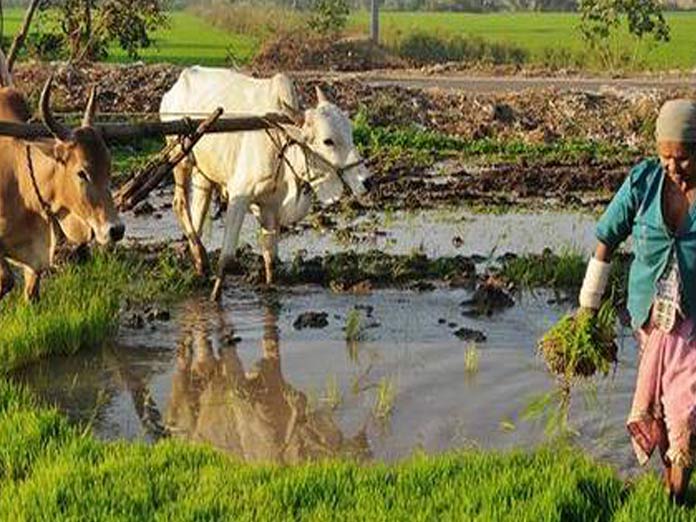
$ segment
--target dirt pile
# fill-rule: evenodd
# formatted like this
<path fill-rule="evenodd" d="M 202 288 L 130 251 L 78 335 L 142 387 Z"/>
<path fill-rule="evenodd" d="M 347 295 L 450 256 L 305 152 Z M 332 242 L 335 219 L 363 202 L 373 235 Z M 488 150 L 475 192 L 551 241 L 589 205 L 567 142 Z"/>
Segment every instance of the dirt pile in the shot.
<path fill-rule="evenodd" d="M 346 71 L 361 71 L 379 69 L 402 68 L 406 66 L 405 62 L 391 54 L 381 47 L 366 39 L 344 38 L 339 40 L 323 37 L 308 37 L 298 34 L 292 34 L 279 37 L 266 43 L 254 59 L 252 63 L 252 69 L 258 74 L 264 75 L 282 71 L 315 70 Z"/>
<path fill-rule="evenodd" d="M 370 180 L 370 197 L 374 204 L 388 204 L 390 208 L 411 210 L 437 207 L 444 205 L 458 205 L 464 202 L 483 205 L 509 206 L 522 204 L 532 207 L 537 205 L 566 207 L 570 206 L 585 207 L 605 204 L 612 193 L 621 185 L 630 167 L 624 164 L 548 165 L 532 165 L 504 164 L 470 170 L 465 166 L 445 177 L 430 176 L 409 164 L 408 157 L 388 165 L 377 162 L 372 166 L 373 176 Z"/>
<path fill-rule="evenodd" d="M 373 125 L 416 126 L 470 139 L 493 138 L 504 140 L 514 139 L 529 143 L 548 143 L 561 138 L 591 140 L 637 147 L 651 146 L 654 121 L 660 106 L 665 100 L 677 96 L 696 97 L 696 89 L 683 90 L 665 89 L 658 91 L 609 91 L 602 93 L 548 89 L 531 89 L 513 93 L 497 93 L 485 94 L 439 89 L 411 89 L 395 86 L 373 87 L 357 79 L 320 84 L 334 101 L 353 115 L 361 106 Z M 313 86 L 321 82 L 308 81 L 299 83 L 301 94 L 308 104 L 313 103 Z"/>
<path fill-rule="evenodd" d="M 315 80 L 297 79 L 297 84 L 301 97 L 307 106 L 314 104 L 314 86 L 320 84 L 336 103 L 353 115 L 362 107 L 373 125 L 417 126 L 469 139 L 483 138 L 514 139 L 531 143 L 550 142 L 558 138 L 594 140 L 633 146 L 651 147 L 653 121 L 663 100 L 678 95 L 696 97 L 696 88 L 686 92 L 673 90 L 593 93 L 557 91 L 553 89 L 530 90 L 514 93 L 480 94 L 438 89 L 410 89 L 392 86 L 374 87 L 357 79 L 346 79 L 329 83 Z M 56 75 L 53 101 L 56 111 L 82 112 L 90 86 L 99 85 L 99 104 L 101 113 L 147 112 L 156 113 L 162 96 L 176 80 L 182 68 L 172 65 L 128 65 L 96 64 L 84 67 L 22 63 L 14 71 L 15 84 L 36 104 L 42 85 L 52 71 Z M 320 68 L 331 68 L 336 55 L 350 55 L 351 60 L 367 60 L 368 51 L 350 53 L 357 49 L 369 49 L 369 43 L 326 42 L 327 48 L 308 47 L 306 56 L 301 52 L 291 59 L 291 41 L 285 41 L 274 52 L 287 52 L 290 60 L 279 67 L 283 69 L 292 69 L 295 58 L 306 65 L 314 63 Z"/>
<path fill-rule="evenodd" d="M 144 112 L 157 113 L 162 96 L 175 82 L 182 68 L 169 64 L 156 65 L 132 64 L 127 65 L 95 64 L 84 66 L 49 65 L 38 63 L 20 63 L 13 72 L 14 83 L 30 100 L 35 107 L 38 102 L 41 89 L 51 73 L 55 74 L 52 101 L 54 110 L 64 112 L 83 112 L 90 88 L 95 84 L 98 88 L 99 110 L 101 114 L 108 113 Z"/>

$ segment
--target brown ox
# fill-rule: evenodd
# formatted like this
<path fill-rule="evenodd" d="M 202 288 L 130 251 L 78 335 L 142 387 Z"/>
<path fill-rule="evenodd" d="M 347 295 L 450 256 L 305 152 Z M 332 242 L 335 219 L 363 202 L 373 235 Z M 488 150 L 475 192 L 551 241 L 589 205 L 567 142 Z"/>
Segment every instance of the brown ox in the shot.
<path fill-rule="evenodd" d="M 56 121 L 50 110 L 50 92 L 52 82 L 50 78 L 42 92 L 40 102 L 40 113 L 45 126 L 54 134 L 54 139 L 29 142 L 9 137 L 0 137 L 0 299 L 14 286 L 14 279 L 7 261 L 22 268 L 24 276 L 24 293 L 27 300 L 37 300 L 39 293 L 40 274 L 52 264 L 59 226 L 69 240 L 80 243 L 90 240 L 92 236 L 102 245 L 118 241 L 123 237 L 125 229 L 115 209 L 110 191 L 111 157 L 102 136 L 92 125 L 95 109 L 95 91 L 92 89 L 81 127 L 71 130 Z M 24 98 L 11 87 L 2 87 L 0 91 L 0 118 L 15 121 L 27 121 L 28 111 Z M 5 85 L 11 85 L 4 63 L 0 62 L 0 77 Z"/>

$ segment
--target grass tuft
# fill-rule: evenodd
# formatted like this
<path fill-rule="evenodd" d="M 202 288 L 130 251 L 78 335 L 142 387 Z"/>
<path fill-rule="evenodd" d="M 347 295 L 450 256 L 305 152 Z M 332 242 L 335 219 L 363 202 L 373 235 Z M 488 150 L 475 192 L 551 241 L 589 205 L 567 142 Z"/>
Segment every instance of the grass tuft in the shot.
<path fill-rule="evenodd" d="M 119 310 L 123 301 L 138 302 L 161 299 L 190 290 L 194 284 L 194 276 L 182 270 L 174 254 L 167 251 L 148 261 L 134 252 L 116 251 L 111 253 L 97 252 L 87 261 L 80 264 L 65 264 L 44 278 L 40 303 L 26 303 L 18 289 L 0 303 L 0 375 L 51 354 L 69 354 L 102 342 L 112 334 L 118 326 Z"/>

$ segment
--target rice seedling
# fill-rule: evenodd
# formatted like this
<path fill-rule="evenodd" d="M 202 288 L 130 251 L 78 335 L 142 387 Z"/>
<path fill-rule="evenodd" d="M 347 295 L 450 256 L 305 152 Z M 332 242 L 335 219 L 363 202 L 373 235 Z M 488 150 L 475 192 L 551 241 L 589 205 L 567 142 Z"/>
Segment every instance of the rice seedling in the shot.
<path fill-rule="evenodd" d="M 499 426 L 501 431 L 508 432 L 512 432 L 516 430 L 516 426 L 514 422 L 510 419 L 509 418 L 505 418 L 500 421 Z"/>
<path fill-rule="evenodd" d="M 337 409 L 340 405 L 342 401 L 342 396 L 340 387 L 336 375 L 331 375 L 327 376 L 324 395 L 323 402 L 327 404 L 330 409 L 333 410 Z"/>
<path fill-rule="evenodd" d="M 194 273 L 183 270 L 171 252 L 164 252 L 155 259 L 147 261 L 131 251 L 95 252 L 86 263 L 61 265 L 55 273 L 46 278 L 40 303 L 26 304 L 18 291 L 0 302 L 0 375 L 51 354 L 69 354 L 104 341 L 118 327 L 119 311 L 124 300 L 134 303 L 155 300 L 167 300 L 192 288 L 195 281 Z"/>
<path fill-rule="evenodd" d="M 539 351 L 545 360 L 550 371 L 556 375 L 570 379 L 576 377 L 589 377 L 598 372 L 606 375 L 617 360 L 616 331 L 616 315 L 611 301 L 606 301 L 596 314 L 581 310 L 573 315 L 566 315 L 544 335 L 539 345 Z"/>
<path fill-rule="evenodd" d="M 376 391 L 375 400 L 372 411 L 375 418 L 379 420 L 384 421 L 389 418 L 393 410 L 395 398 L 396 398 L 396 385 L 392 380 L 386 377 L 384 377 L 378 382 Z"/>
<path fill-rule="evenodd" d="M 359 310 L 355 309 L 351 309 L 347 314 L 345 328 L 345 337 L 347 342 L 352 343 L 364 340 L 365 332 L 361 315 Z"/>
<path fill-rule="evenodd" d="M 480 357 L 479 350 L 477 344 L 472 342 L 468 344 L 465 350 L 465 370 L 467 374 L 473 374 L 478 372 L 479 368 L 479 361 Z"/>
<path fill-rule="evenodd" d="M 348 460 L 323 460 L 298 466 L 246 464 L 208 447 L 170 439 L 153 444 L 102 441 L 72 426 L 53 409 L 39 406 L 26 390 L 0 378 L 0 520 L 168 520 L 174 522 L 196 519 L 207 520 L 402 520 L 414 517 L 424 520 L 536 521 L 541 520 L 638 520 L 665 521 L 694 519 L 690 511 L 674 505 L 663 492 L 661 482 L 652 472 L 636 478 L 628 486 L 610 466 L 599 464 L 571 445 L 555 443 L 528 451 L 499 452 L 470 449 L 433 456 L 418 452 L 412 458 L 393 463 L 377 463 L 367 466 Z"/>

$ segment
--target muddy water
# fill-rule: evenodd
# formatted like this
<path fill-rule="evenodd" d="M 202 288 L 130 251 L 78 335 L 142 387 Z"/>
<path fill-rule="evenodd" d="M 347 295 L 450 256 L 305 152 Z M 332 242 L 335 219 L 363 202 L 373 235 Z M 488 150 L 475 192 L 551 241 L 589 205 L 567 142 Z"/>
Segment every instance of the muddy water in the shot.
<path fill-rule="evenodd" d="M 176 307 L 170 322 L 159 322 L 140 330 L 122 329 L 114 344 L 71 357 L 48 360 L 16 376 L 38 394 L 68 412 L 73 419 L 90 422 L 99 437 L 153 440 L 164 435 L 210 443 L 248 460 L 291 462 L 324 456 L 350 456 L 391 461 L 421 449 L 431 453 L 473 445 L 488 448 L 530 447 L 545 441 L 543 424 L 521 419 L 521 412 L 536 397 L 553 389 L 554 383 L 534 353 L 536 339 L 565 309 L 549 302 L 550 294 L 521 295 L 518 305 L 496 316 L 480 320 L 463 317 L 459 303 L 469 295 L 463 290 L 441 289 L 426 293 L 386 290 L 363 296 L 336 295 L 316 288 L 302 288 L 271 295 L 229 290 L 220 308 L 195 298 Z M 614 379 L 597 379 L 594 401 L 589 391 L 575 393 L 571 415 L 571 426 L 578 431 L 578 442 L 594 455 L 615 464 L 622 471 L 633 473 L 635 465 L 623 424 L 628 411 L 636 364 L 633 340 L 626 340 L 620 354 L 621 361 Z M 468 344 L 452 334 L 461 325 L 485 332 L 489 339 L 477 346 L 478 364 L 466 364 Z M 328 325 L 322 329 L 297 329 L 292 326 L 300 312 L 327 311 Z M 343 328 L 351 310 L 359 306 L 361 341 L 348 344 Z"/>
<path fill-rule="evenodd" d="M 351 249 L 362 251 L 374 248 L 393 254 L 408 253 L 416 249 L 423 249 L 428 256 L 471 255 L 499 255 L 509 252 L 519 253 L 540 253 L 545 247 L 557 252 L 568 249 L 590 252 L 593 246 L 596 218 L 583 213 L 567 212 L 488 214 L 476 213 L 460 208 L 411 212 L 371 212 L 352 220 L 338 216 L 336 227 L 326 230 L 298 230 L 282 235 L 279 247 L 279 257 L 286 259 L 301 251 L 314 255 Z M 157 241 L 178 239 L 184 236 L 169 205 L 172 193 L 164 190 L 150 199 L 156 210 L 155 215 L 135 216 L 129 212 L 125 217 L 128 238 L 144 241 Z M 217 219 L 210 223 L 205 239 L 208 248 L 219 248 L 222 243 L 223 219 Z M 257 245 L 258 226 L 254 218 L 248 214 L 239 241 Z"/>

